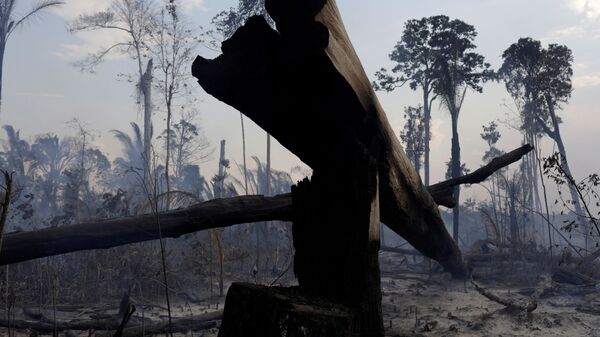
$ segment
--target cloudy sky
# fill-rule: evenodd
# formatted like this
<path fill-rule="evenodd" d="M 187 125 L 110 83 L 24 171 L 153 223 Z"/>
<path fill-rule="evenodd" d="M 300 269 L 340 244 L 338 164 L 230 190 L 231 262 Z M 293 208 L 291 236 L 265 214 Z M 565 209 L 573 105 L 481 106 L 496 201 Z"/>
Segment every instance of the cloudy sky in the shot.
<path fill-rule="evenodd" d="M 560 113 L 563 117 L 562 132 L 574 174 L 578 176 L 600 171 L 600 157 L 595 146 L 600 143 L 600 108 L 598 103 L 600 86 L 600 0 L 423 0 L 419 1 L 381 0 L 337 0 L 350 36 L 368 74 L 372 76 L 381 66 L 389 67 L 388 54 L 401 35 L 404 22 L 409 19 L 441 14 L 461 19 L 475 26 L 479 33 L 476 42 L 479 51 L 495 69 L 500 66 L 502 51 L 521 37 L 532 37 L 547 43 L 567 44 L 573 51 L 575 59 L 574 92 L 571 101 Z M 134 90 L 129 82 L 119 81 L 117 75 L 134 71 L 133 62 L 114 54 L 92 74 L 80 72 L 72 63 L 120 38 L 118 34 L 101 32 L 72 35 L 67 30 L 67 23 L 83 13 L 90 13 L 107 7 L 110 0 L 67 0 L 67 4 L 47 14 L 14 34 L 9 42 L 4 63 L 3 98 L 0 124 L 13 124 L 27 139 L 41 133 L 69 134 L 66 122 L 75 116 L 102 135 L 95 141 L 112 156 L 118 156 L 120 152 L 118 145 L 107 131 L 112 129 L 129 130 L 130 121 L 141 122 L 141 115 L 133 100 Z M 463 160 L 471 169 L 479 167 L 486 145 L 480 138 L 481 126 L 493 120 L 501 122 L 502 138 L 498 146 L 507 151 L 519 145 L 521 138 L 508 121 L 511 117 L 510 100 L 501 84 L 486 84 L 482 94 L 468 92 L 459 122 Z M 216 146 L 220 139 L 226 139 L 229 159 L 239 163 L 242 159 L 239 113 L 207 95 L 199 86 L 194 91 L 200 101 L 197 107 L 200 112 L 199 120 L 208 138 Z M 432 183 L 442 179 L 450 152 L 450 123 L 448 113 L 435 104 L 433 114 Z M 235 4 L 234 0 L 184 0 L 183 4 L 190 24 L 208 26 L 211 18 L 221 10 Z M 420 95 L 403 88 L 393 93 L 379 95 L 391 123 L 397 131 L 401 128 L 403 106 L 419 104 Z M 248 155 L 257 155 L 264 160 L 266 137 L 264 131 L 251 124 L 248 128 Z M 273 167 L 287 171 L 300 161 L 277 143 L 273 153 Z M 214 160 L 201 164 L 204 175 L 213 175 L 217 165 Z M 24 11 L 35 2 L 28 0 L 19 0 L 19 10 Z M 159 110 L 154 118 L 159 130 L 165 116 Z M 553 151 L 553 145 L 546 141 L 543 150 L 546 154 Z M 213 52 L 204 50 L 205 56 L 215 56 Z"/>

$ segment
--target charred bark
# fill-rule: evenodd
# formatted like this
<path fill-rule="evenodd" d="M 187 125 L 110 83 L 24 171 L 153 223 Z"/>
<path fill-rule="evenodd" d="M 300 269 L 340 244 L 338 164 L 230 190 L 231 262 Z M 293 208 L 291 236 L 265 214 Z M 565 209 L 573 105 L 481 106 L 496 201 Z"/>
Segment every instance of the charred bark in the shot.
<path fill-rule="evenodd" d="M 42 257 L 83 250 L 98 249 L 104 249 L 132 243 L 159 239 L 159 235 L 155 215 L 150 214 L 140 216 L 119 218 L 66 226 L 49 228 L 30 232 L 17 232 L 5 234 L 0 255 L 0 265 L 10 264 Z M 185 209 L 166 212 L 160 215 L 162 234 L 163 238 L 175 238 L 185 234 L 207 229 L 230 226 L 235 224 L 255 222 L 270 220 L 290 221 L 291 209 L 291 195 L 280 195 L 274 197 L 252 196 L 246 196 L 223 199 L 217 199 L 198 204 Z"/>
<path fill-rule="evenodd" d="M 288 2 L 273 0 L 267 2 L 267 10 L 276 23 L 278 31 L 272 30 L 262 17 L 253 17 L 222 45 L 223 54 L 212 61 L 198 56 L 192 67 L 193 74 L 208 93 L 239 110 L 276 138 L 282 144 L 316 171 L 338 166 L 331 152 L 342 150 L 335 147 L 336 140 L 348 136 L 344 133 L 352 129 L 361 145 L 376 142 L 381 151 L 378 160 L 381 220 L 427 256 L 437 260 L 456 276 L 465 276 L 467 271 L 458 248 L 446 230 L 436 205 L 403 151 L 379 103 L 346 33 L 334 1 Z"/>
<path fill-rule="evenodd" d="M 234 283 L 229 289 L 222 322 L 218 337 L 258 336 L 265 337 L 298 336 L 345 337 L 356 336 L 356 332 L 353 328 L 354 314 L 347 307 L 324 300 L 306 296 L 299 288 L 266 287 L 258 285 L 241 283 Z"/>

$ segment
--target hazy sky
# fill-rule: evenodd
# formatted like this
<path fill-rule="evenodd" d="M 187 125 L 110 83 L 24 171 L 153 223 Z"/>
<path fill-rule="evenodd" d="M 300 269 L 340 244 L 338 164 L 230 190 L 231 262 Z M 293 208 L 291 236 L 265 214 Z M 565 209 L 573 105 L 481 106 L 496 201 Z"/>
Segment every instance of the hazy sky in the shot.
<path fill-rule="evenodd" d="M 406 19 L 442 14 L 461 19 L 475 26 L 479 34 L 476 40 L 478 50 L 495 69 L 501 64 L 501 52 L 521 37 L 532 37 L 547 43 L 564 43 L 573 50 L 575 59 L 574 92 L 571 101 L 560 113 L 564 121 L 561 129 L 573 171 L 578 176 L 600 171 L 600 156 L 596 147 L 600 144 L 600 0 L 423 0 L 419 1 L 395 0 L 338 0 L 346 27 L 367 72 L 371 77 L 381 66 L 390 67 L 388 55 L 399 38 Z M 130 121 L 141 122 L 141 115 L 133 100 L 132 83 L 117 80 L 117 74 L 134 70 L 133 64 L 126 58 L 113 55 L 92 74 L 81 72 L 71 63 L 119 38 L 115 33 L 92 33 L 73 35 L 66 30 L 67 22 L 82 14 L 104 9 L 110 0 L 69 0 L 61 9 L 54 10 L 13 35 L 8 43 L 4 66 L 3 97 L 0 124 L 12 124 L 27 138 L 46 132 L 62 134 L 71 132 L 64 123 L 75 116 L 103 135 L 95 141 L 113 156 L 119 155 L 120 149 L 108 131 L 112 129 L 129 130 Z M 506 121 L 511 112 L 505 105 L 511 102 L 502 84 L 486 84 L 482 94 L 468 92 L 459 122 L 463 160 L 470 169 L 478 168 L 487 145 L 480 138 L 481 126 L 493 120 Z M 239 113 L 206 94 L 197 86 L 194 91 L 201 101 L 197 107 L 200 112 L 200 122 L 208 138 L 216 146 L 220 139 L 226 139 L 228 156 L 234 162 L 242 163 Z M 448 113 L 436 104 L 433 112 L 432 183 L 442 179 L 445 172 L 445 163 L 450 157 L 450 123 Z M 380 93 L 379 97 L 395 130 L 399 131 L 402 125 L 403 106 L 420 104 L 420 96 L 405 87 L 391 94 Z M 190 24 L 207 26 L 217 12 L 236 3 L 231 0 L 185 0 L 184 5 Z M 265 132 L 247 120 L 248 155 L 257 155 L 264 161 L 266 139 Z M 287 171 L 301 162 L 277 143 L 273 149 L 273 167 Z M 518 146 L 522 137 L 508 125 L 502 124 L 499 147 L 507 151 Z M 215 160 L 201 164 L 204 175 L 213 175 L 217 165 Z M 156 129 L 162 129 L 163 111 L 157 111 L 155 117 Z M 34 1 L 21 0 L 18 11 L 29 8 Z M 546 141 L 543 150 L 546 154 L 553 151 L 552 144 Z M 467 197 L 477 189 L 462 194 Z M 206 56 L 216 55 L 206 50 Z"/>

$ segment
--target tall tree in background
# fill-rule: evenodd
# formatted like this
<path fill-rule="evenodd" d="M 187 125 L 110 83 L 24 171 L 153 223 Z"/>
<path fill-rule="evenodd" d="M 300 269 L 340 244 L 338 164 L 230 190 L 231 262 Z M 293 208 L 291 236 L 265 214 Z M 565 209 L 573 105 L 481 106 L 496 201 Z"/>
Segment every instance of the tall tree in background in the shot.
<path fill-rule="evenodd" d="M 2 94 L 2 86 L 3 64 L 6 47 L 9 38 L 14 31 L 33 19 L 37 15 L 43 12 L 44 9 L 64 4 L 64 1 L 52 1 L 46 0 L 35 3 L 31 9 L 22 15 L 15 15 L 15 8 L 20 1 L 14 0 L 0 0 L 0 110 L 1 112 Z"/>
<path fill-rule="evenodd" d="M 462 168 L 460 160 L 460 146 L 458 128 L 458 120 L 468 88 L 478 92 L 482 91 L 481 83 L 490 75 L 488 71 L 489 64 L 485 63 L 483 56 L 472 51 L 476 48 L 473 42 L 477 34 L 474 27 L 460 20 L 451 20 L 445 16 L 435 17 L 437 26 L 443 27 L 439 32 L 431 37 L 431 46 L 436 50 L 433 74 L 436 79 L 433 83 L 433 89 L 440 99 L 443 105 L 450 114 L 452 122 L 452 135 L 451 158 L 452 179 L 461 175 Z M 453 238 L 458 242 L 459 225 L 459 207 L 454 207 L 453 212 Z M 454 198 L 460 202 L 460 188 L 457 184 L 454 188 Z"/>
<path fill-rule="evenodd" d="M 565 146 L 560 133 L 560 126 L 561 120 L 555 111 L 561 109 L 561 104 L 566 104 L 571 97 L 572 87 L 571 78 L 573 74 L 572 64 L 573 58 L 571 50 L 564 45 L 550 44 L 547 48 L 543 48 L 541 42 L 530 38 L 521 38 L 504 51 L 502 56 L 504 61 L 499 71 L 499 75 L 520 111 L 522 123 L 521 128 L 527 136 L 529 141 L 535 144 L 539 135 L 545 134 L 551 138 L 556 144 L 560 153 L 566 173 L 572 177 L 570 168 L 568 164 Z M 577 216 L 583 214 L 576 190 L 571 187 L 570 192 Z M 532 165 L 533 176 L 537 177 L 535 165 Z"/>
<path fill-rule="evenodd" d="M 417 172 L 420 172 L 421 163 L 425 148 L 425 143 L 427 140 L 425 128 L 425 118 L 422 106 L 414 107 L 405 107 L 405 113 L 404 117 L 405 121 L 404 127 L 400 133 L 400 137 L 404 144 L 406 153 L 409 159 L 413 164 Z"/>
<path fill-rule="evenodd" d="M 128 55 L 137 62 L 136 84 L 138 95 L 144 98 L 138 101 L 143 101 L 144 121 L 143 130 L 144 150 L 142 154 L 144 166 L 143 167 L 145 177 L 150 167 L 151 153 L 152 127 L 151 120 L 152 112 L 151 91 L 152 69 L 152 59 L 146 62 L 148 49 L 148 40 L 155 24 L 155 12 L 152 1 L 144 0 L 114 0 L 106 10 L 82 15 L 70 25 L 70 32 L 75 33 L 84 31 L 107 30 L 112 30 L 126 33 L 126 38 L 89 56 L 79 64 L 82 69 L 87 69 L 91 71 L 107 57 L 113 51 Z M 144 70 L 144 62 L 146 65 Z"/>
<path fill-rule="evenodd" d="M 437 79 L 435 75 L 434 66 L 437 53 L 432 43 L 434 37 L 441 33 L 448 18 L 444 16 L 433 16 L 427 18 L 413 19 L 406 22 L 401 40 L 396 45 L 389 57 L 395 64 L 390 72 L 384 68 L 375 73 L 377 80 L 373 83 L 375 90 L 391 92 L 407 83 L 413 91 L 421 87 L 423 99 L 424 125 L 425 138 L 424 145 L 424 185 L 430 185 L 430 142 L 431 106 L 436 97 L 434 91 L 434 83 Z"/>
<path fill-rule="evenodd" d="M 529 38 L 523 38 L 511 45 L 502 55 L 504 62 L 498 73 L 499 78 L 503 80 L 507 90 L 511 96 L 519 114 L 520 120 L 519 128 L 524 137 L 523 142 L 537 146 L 538 140 L 544 133 L 537 121 L 537 115 L 544 113 L 541 107 L 542 100 L 538 85 L 534 82 L 539 80 L 543 65 L 542 58 L 542 50 L 540 42 Z M 536 163 L 539 159 L 536 151 L 532 151 L 524 159 L 525 165 L 520 166 L 523 170 L 522 175 L 528 177 L 524 181 L 526 186 L 529 190 L 527 202 L 531 211 L 531 217 L 533 221 L 533 210 L 540 208 L 538 184 L 538 172 Z"/>

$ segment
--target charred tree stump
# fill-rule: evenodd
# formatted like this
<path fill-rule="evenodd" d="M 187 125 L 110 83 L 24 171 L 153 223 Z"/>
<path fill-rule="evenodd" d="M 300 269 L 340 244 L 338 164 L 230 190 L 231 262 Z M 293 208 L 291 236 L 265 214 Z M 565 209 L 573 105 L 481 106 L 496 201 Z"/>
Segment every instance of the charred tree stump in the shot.
<path fill-rule="evenodd" d="M 218 337 L 233 337 L 254 336 L 269 337 L 292 336 L 321 337 L 344 337 L 357 335 L 352 331 L 353 313 L 347 307 L 314 297 L 308 297 L 297 288 L 269 287 L 244 283 L 233 283 L 229 289 L 225 305 L 225 310 Z"/>
<path fill-rule="evenodd" d="M 336 170 L 324 172 L 315 171 L 310 182 L 307 178 L 292 188 L 293 210 L 293 240 L 295 249 L 294 270 L 300 286 L 307 294 L 330 300 L 348 306 L 355 314 L 354 330 L 360 332 L 360 336 L 383 336 L 380 278 L 378 258 L 380 230 L 377 167 L 376 161 L 365 152 L 359 157 L 342 150 L 345 160 L 340 157 L 338 163 L 353 166 L 342 173 Z M 343 197 L 331 199 L 329 194 L 335 190 L 342 192 Z"/>

